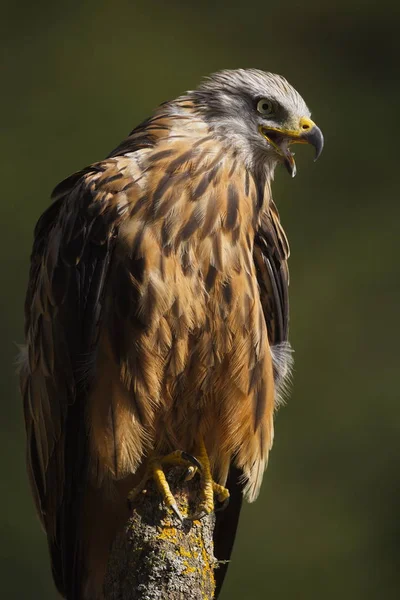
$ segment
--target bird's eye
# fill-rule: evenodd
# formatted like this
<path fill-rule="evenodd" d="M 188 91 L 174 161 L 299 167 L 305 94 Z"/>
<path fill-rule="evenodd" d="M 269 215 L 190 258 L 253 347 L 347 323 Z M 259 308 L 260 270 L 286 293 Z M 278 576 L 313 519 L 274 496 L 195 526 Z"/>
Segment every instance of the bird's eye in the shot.
<path fill-rule="evenodd" d="M 260 99 L 257 104 L 257 111 L 264 116 L 269 116 L 273 114 L 274 112 L 274 108 L 273 104 L 270 100 L 266 99 Z"/>

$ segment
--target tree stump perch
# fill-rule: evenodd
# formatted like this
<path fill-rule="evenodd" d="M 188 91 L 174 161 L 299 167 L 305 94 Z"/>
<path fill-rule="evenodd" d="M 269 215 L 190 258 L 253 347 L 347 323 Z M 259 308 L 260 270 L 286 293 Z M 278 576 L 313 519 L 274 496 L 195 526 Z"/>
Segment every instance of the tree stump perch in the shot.
<path fill-rule="evenodd" d="M 213 534 L 215 523 L 214 513 L 193 521 L 186 519 L 183 523 L 165 507 L 153 481 L 149 480 L 145 493 L 139 494 L 132 504 L 132 514 L 124 528 L 117 536 L 113 544 L 108 564 L 104 587 L 105 600 L 213 600 L 215 588 L 214 569 L 218 566 L 213 551 Z M 198 475 L 188 482 L 184 481 L 185 470 L 180 467 L 173 467 L 166 470 L 166 476 L 180 511 L 184 518 L 196 514 L 200 489 L 200 483 Z"/>

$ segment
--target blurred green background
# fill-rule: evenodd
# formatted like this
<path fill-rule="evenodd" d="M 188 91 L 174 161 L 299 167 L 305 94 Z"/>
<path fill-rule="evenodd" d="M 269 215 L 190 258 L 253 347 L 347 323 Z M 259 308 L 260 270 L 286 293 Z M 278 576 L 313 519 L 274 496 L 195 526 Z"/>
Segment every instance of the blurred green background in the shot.
<path fill-rule="evenodd" d="M 291 335 L 296 361 L 293 393 L 289 403 L 277 416 L 275 443 L 261 496 L 256 504 L 245 507 L 231 567 L 222 599 L 376 600 L 400 598 L 400 427 L 398 314 L 400 299 L 398 150 L 400 87 L 398 38 L 400 11 L 397 1 L 361 2 L 356 0 L 263 2 L 139 2 L 94 0 L 83 2 L 7 2 L 2 8 L 1 41 L 4 66 L 1 99 L 1 295 L 1 443 L 0 462 L 1 596 L 8 599 L 55 599 L 44 538 L 34 511 L 25 474 L 23 419 L 14 370 L 15 342 L 22 342 L 23 304 L 34 223 L 48 204 L 52 187 L 68 174 L 104 156 L 159 103 L 196 86 L 202 76 L 218 69 L 251 66 L 284 74 L 303 95 L 326 136 L 326 148 L 318 163 L 312 163 L 311 150 L 297 151 L 298 177 L 291 181 L 283 168 L 277 174 L 273 192 L 291 243 Z"/>

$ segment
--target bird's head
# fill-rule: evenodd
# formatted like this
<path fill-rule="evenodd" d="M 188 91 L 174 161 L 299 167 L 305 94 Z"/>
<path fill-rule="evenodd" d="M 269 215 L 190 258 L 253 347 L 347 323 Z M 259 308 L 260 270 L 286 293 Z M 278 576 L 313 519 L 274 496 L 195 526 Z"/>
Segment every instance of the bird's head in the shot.
<path fill-rule="evenodd" d="M 296 175 L 296 166 L 290 146 L 295 143 L 310 144 L 314 146 L 317 158 L 322 152 L 324 141 L 321 130 L 310 118 L 310 112 L 300 94 L 281 76 L 253 69 L 238 69 L 221 71 L 208 77 L 192 94 L 199 111 L 215 132 L 227 142 L 230 147 L 235 147 L 238 151 L 251 166 L 259 167 L 265 165 L 271 170 L 280 162 L 284 163 L 291 176 Z"/>

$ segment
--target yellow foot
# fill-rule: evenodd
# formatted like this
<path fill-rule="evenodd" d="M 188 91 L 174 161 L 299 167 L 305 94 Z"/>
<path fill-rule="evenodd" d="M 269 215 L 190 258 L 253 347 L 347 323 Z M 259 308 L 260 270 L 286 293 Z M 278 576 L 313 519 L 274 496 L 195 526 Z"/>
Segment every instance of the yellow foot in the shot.
<path fill-rule="evenodd" d="M 203 441 L 199 445 L 199 453 L 197 458 L 183 451 L 178 450 L 165 456 L 156 456 L 149 458 L 145 474 L 138 485 L 131 491 L 128 497 L 128 501 L 130 506 L 134 500 L 145 488 L 147 481 L 151 478 L 153 478 L 166 506 L 171 509 L 182 522 L 184 520 L 180 512 L 165 475 L 163 467 L 165 465 L 187 466 L 185 481 L 190 481 L 199 471 L 201 479 L 201 495 L 198 513 L 188 518 L 192 520 L 200 519 L 209 514 L 215 510 L 214 494 L 221 505 L 217 510 L 223 510 L 227 505 L 229 501 L 229 491 L 224 487 L 215 482 L 212 477 L 209 459 Z"/>
<path fill-rule="evenodd" d="M 228 505 L 230 495 L 228 489 L 216 483 L 212 477 L 210 464 L 207 452 L 203 440 L 200 440 L 198 458 L 202 468 L 200 474 L 202 486 L 201 487 L 201 498 L 198 513 L 191 518 L 191 520 L 200 519 L 209 514 L 215 510 L 223 510 Z M 214 494 L 222 505 L 217 509 L 215 509 Z"/>
<path fill-rule="evenodd" d="M 171 491 L 164 472 L 163 465 L 178 465 L 187 466 L 188 469 L 185 480 L 189 480 L 194 476 L 198 469 L 201 470 L 202 466 L 196 458 L 189 454 L 183 451 L 177 450 L 165 456 L 150 457 L 146 471 L 140 483 L 129 493 L 128 500 L 130 506 L 133 501 L 144 489 L 148 480 L 153 478 L 166 506 L 171 509 L 182 522 L 184 520 L 179 510 L 174 497 Z"/>

